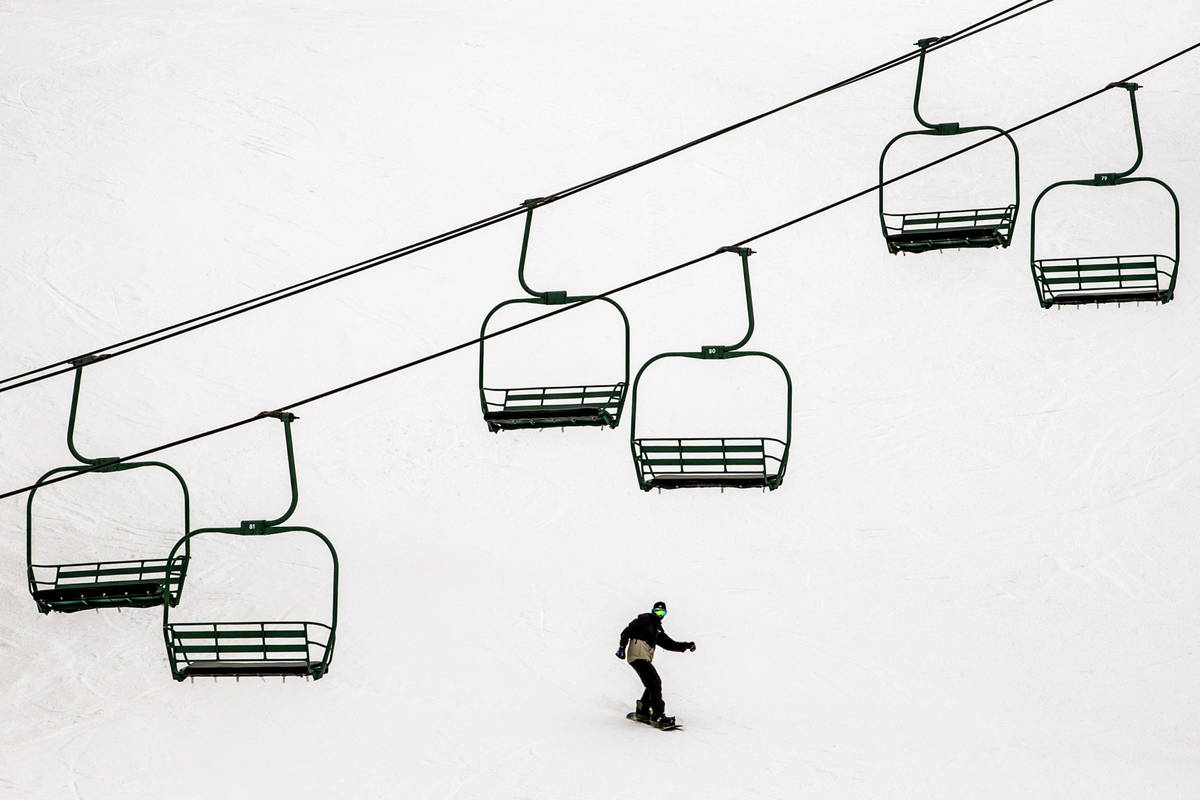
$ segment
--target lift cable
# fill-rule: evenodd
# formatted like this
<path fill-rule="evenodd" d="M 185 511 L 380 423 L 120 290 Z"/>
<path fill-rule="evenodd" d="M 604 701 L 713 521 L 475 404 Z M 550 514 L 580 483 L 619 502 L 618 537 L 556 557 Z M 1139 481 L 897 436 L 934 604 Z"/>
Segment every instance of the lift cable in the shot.
<path fill-rule="evenodd" d="M 110 357 L 124 355 L 274 303 L 447 242 L 526 213 L 529 207 L 523 204 L 448 231 L 342 268 L 212 311 L 66 359 L 0 379 L 0 394 L 73 371 L 73 362 L 80 358 L 104 354 Z M 538 205 L 546 205 L 569 197 L 679 153 L 807 101 L 882 73 L 921 56 L 921 50 L 917 49 L 806 95 L 623 168 L 538 199 Z M 1024 0 L 941 39 L 929 51 L 951 45 L 1055 1 L 1041 0 L 1032 6 L 1033 0 Z"/>
<path fill-rule="evenodd" d="M 671 267 L 658 271 L 594 296 L 441 350 L 374 374 L 285 405 L 273 411 L 265 411 L 250 417 L 126 456 L 104 460 L 89 469 L 81 470 L 0 494 L 0 500 L 23 494 L 34 488 L 71 479 L 98 470 L 232 430 L 261 419 L 275 416 L 468 348 L 477 346 L 482 340 L 495 338 L 583 306 L 600 299 L 650 282 L 728 252 L 729 245 Z M 882 186 L 892 184 L 964 154 L 1003 136 L 1025 128 L 1087 101 L 1122 83 L 1127 83 L 1142 75 L 1200 48 L 1198 42 L 1126 77 L 1011 127 L 1002 132 L 847 196 L 805 214 L 741 240 L 731 247 L 740 247 L 802 222 L 876 191 Z"/>

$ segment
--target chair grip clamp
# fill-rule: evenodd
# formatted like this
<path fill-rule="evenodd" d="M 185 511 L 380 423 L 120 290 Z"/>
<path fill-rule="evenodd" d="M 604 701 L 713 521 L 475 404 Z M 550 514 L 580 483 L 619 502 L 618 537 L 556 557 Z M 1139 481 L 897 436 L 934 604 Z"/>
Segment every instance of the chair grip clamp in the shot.
<path fill-rule="evenodd" d="M 729 347 L 725 345 L 703 345 L 700 350 L 701 357 L 705 359 L 722 359 L 726 357 L 730 351 Z"/>
<path fill-rule="evenodd" d="M 79 368 L 88 365 L 110 358 L 112 354 L 102 353 L 93 353 L 74 358 L 69 361 L 72 367 Z"/>

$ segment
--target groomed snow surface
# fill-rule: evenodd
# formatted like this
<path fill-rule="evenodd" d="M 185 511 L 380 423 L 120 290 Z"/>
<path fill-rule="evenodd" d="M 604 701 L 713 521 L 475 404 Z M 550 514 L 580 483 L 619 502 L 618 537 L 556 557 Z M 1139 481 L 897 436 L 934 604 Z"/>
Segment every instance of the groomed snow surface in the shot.
<path fill-rule="evenodd" d="M 1011 249 L 888 256 L 870 196 L 754 243 L 755 346 L 784 360 L 795 382 L 790 469 L 779 491 L 638 492 L 623 426 L 491 435 L 480 418 L 473 348 L 296 410 L 300 501 L 293 521 L 328 533 L 341 556 L 340 629 L 330 674 L 322 680 L 171 681 L 157 609 L 38 615 L 25 585 L 24 497 L 0 502 L 0 796 L 7 798 L 695 798 L 1192 798 L 1200 796 L 1199 646 L 1200 314 L 1194 258 L 1200 226 L 1200 54 L 1139 77 L 1146 173 L 1170 182 L 1184 205 L 1178 297 L 1168 304 L 1042 311 L 1028 269 L 1028 207 L 1050 181 L 1125 169 L 1134 159 L 1126 94 L 1114 90 L 1019 133 L 1023 208 Z M 0 5 L 0 365 L 7 376 L 373 256 L 624 165 L 852 74 L 1000 10 L 1001 0 L 907 0 L 895 3 L 689 2 L 173 2 L 10 0 Z M 299 399 L 475 337 L 486 311 L 518 289 L 519 218 L 291 300 L 85 370 L 76 442 L 86 455 L 129 454 Z M 882 145 L 912 122 L 912 63 L 536 212 L 527 278 L 536 288 L 599 292 L 739 240 L 874 183 Z M 1061 1 L 930 56 L 922 112 L 929 119 L 1011 126 L 1138 70 L 1200 39 L 1200 8 L 1190 0 Z M 328 562 L 311 540 L 199 539 L 178 619 L 325 619 L 329 598 Z M 71 480 L 37 494 L 38 546 L 66 560 L 163 556 L 180 531 L 178 494 L 158 478 L 129 473 Z M 785 424 L 779 377 L 744 363 L 698 362 L 647 373 L 638 435 L 779 435 Z M 188 479 L 195 527 L 277 516 L 289 502 L 280 424 L 266 420 L 159 454 Z M 655 353 L 737 340 L 745 328 L 737 258 L 725 255 L 617 296 L 631 318 L 633 368 Z M 589 308 L 491 344 L 495 381 L 611 382 L 622 370 L 614 318 Z M 71 460 L 64 445 L 70 375 L 0 395 L 0 489 L 14 489 Z M 1047 209 L 1046 226 L 1109 249 L 1172 248 L 1162 195 L 1116 192 Z M 695 654 L 659 653 L 668 707 L 687 727 L 667 735 L 624 720 L 641 686 L 614 654 L 621 627 L 662 598 L 670 635 L 698 642 Z M 1004 165 L 980 157 L 895 186 L 897 199 L 1008 198 Z M 940 155 L 938 141 L 899 160 Z"/>

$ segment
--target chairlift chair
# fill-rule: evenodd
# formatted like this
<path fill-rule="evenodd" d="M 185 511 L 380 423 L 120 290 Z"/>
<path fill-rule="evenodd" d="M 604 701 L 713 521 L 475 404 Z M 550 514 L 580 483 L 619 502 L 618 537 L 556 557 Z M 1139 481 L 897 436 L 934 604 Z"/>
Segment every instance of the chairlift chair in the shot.
<path fill-rule="evenodd" d="M 189 547 L 191 538 L 204 535 L 266 536 L 287 533 L 302 533 L 318 538 L 330 552 L 332 569 L 332 608 L 329 622 L 297 621 L 255 621 L 171 622 L 170 606 L 164 606 L 163 631 L 168 659 L 174 679 L 178 681 L 198 677 L 296 676 L 317 679 L 327 674 L 334 649 L 338 606 L 338 557 L 330 540 L 315 528 L 285 524 L 297 507 L 298 492 L 291 429 L 295 416 L 285 412 L 264 412 L 263 416 L 283 421 L 291 492 L 291 504 L 278 519 L 244 521 L 237 527 L 200 528 L 190 531 L 176 543 L 171 555 Z"/>
<path fill-rule="evenodd" d="M 1142 162 L 1143 150 L 1135 91 L 1141 87 L 1137 83 L 1119 82 L 1107 87 L 1125 89 L 1129 95 L 1137 153 L 1133 166 L 1123 172 L 1095 174 L 1091 179 L 1058 181 L 1045 188 L 1034 201 L 1030 221 L 1030 255 L 1031 269 L 1039 301 L 1043 308 L 1066 305 L 1135 302 L 1167 303 L 1173 298 L 1178 268 L 1180 237 L 1180 210 L 1178 197 L 1169 185 L 1155 177 L 1131 176 Z M 1038 258 L 1036 229 L 1037 210 L 1044 197 L 1057 188 L 1065 186 L 1112 187 L 1140 182 L 1152 183 L 1162 187 L 1170 196 L 1174 209 L 1174 254 L 1132 254 L 1097 256 Z"/>
<path fill-rule="evenodd" d="M 41 614 L 54 611 L 67 613 L 89 609 L 132 607 L 153 607 L 165 602 L 173 606 L 179 601 L 190 553 L 190 548 L 174 549 L 167 558 L 156 557 L 128 560 L 97 560 L 68 563 L 36 563 L 34 550 L 35 530 L 34 504 L 39 488 L 55 477 L 84 472 L 115 473 L 148 468 L 167 471 L 178 481 L 182 496 L 182 530 L 186 533 L 190 524 L 190 497 L 186 483 L 177 469 L 158 461 L 121 461 L 117 458 L 89 458 L 81 455 L 74 443 L 74 436 L 83 370 L 85 366 L 108 357 L 93 355 L 74 360 L 75 376 L 67 432 L 67 449 L 81 464 L 53 468 L 37 480 L 28 494 L 26 509 L 27 574 L 29 589 Z"/>
<path fill-rule="evenodd" d="M 722 250 L 741 256 L 748 323 L 747 333 L 734 345 L 705 345 L 695 352 L 667 352 L 653 356 L 639 369 L 632 386 L 631 415 L 631 449 L 639 487 L 644 491 L 685 488 L 759 488 L 772 491 L 781 485 L 787 465 L 791 433 L 792 384 L 789 372 L 779 359 L 767 352 L 739 350 L 749 341 L 754 329 L 754 320 L 748 258 L 754 252 L 747 248 L 730 247 Z M 710 360 L 725 360 L 745 357 L 763 358 L 773 362 L 782 372 L 787 385 L 785 439 L 770 437 L 697 437 L 639 438 L 636 430 L 639 382 L 649 366 L 661 360 L 675 358 Z"/>
<path fill-rule="evenodd" d="M 526 282 L 524 276 L 533 212 L 545 199 L 531 199 L 523 203 L 527 210 L 518 268 L 518 281 L 528 296 L 503 301 L 489 312 L 481 325 L 479 351 L 479 391 L 483 417 L 490 431 L 573 427 L 580 426 L 617 427 L 624 407 L 629 375 L 630 328 L 628 318 L 621 306 L 608 297 L 584 295 L 580 296 L 570 295 L 565 291 L 536 292 Z M 609 304 L 619 312 L 624 328 L 624 374 L 618 382 L 600 382 L 582 385 L 555 385 L 524 387 L 487 387 L 485 380 L 485 348 L 488 325 L 495 314 L 505 307 L 516 304 L 534 304 L 558 306 L 589 300 L 598 300 Z"/>
<path fill-rule="evenodd" d="M 989 125 L 963 126 L 956 122 L 929 123 L 920 115 L 919 106 L 926 52 L 931 46 L 942 40 L 940 36 L 917 41 L 920 52 L 913 106 L 914 116 L 923 129 L 900 133 L 889 141 L 880 156 L 878 202 L 881 227 L 890 253 L 914 253 L 953 248 L 978 248 L 1009 247 L 1018 212 L 1020 193 L 1019 154 L 1015 140 L 1003 129 Z M 889 151 L 900 140 L 914 136 L 956 136 L 981 131 L 991 131 L 1002 135 L 1012 147 L 1013 155 L 1014 183 L 1013 201 L 1008 205 L 996 207 L 895 213 L 886 211 L 884 201 L 885 161 Z"/>

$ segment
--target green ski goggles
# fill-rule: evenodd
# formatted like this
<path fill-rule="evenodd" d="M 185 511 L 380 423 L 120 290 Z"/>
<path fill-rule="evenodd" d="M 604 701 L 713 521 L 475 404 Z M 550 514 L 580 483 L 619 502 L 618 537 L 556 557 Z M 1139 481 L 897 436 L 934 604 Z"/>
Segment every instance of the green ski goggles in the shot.
<path fill-rule="evenodd" d="M 664 608 L 653 608 L 653 613 L 660 618 L 665 616 L 668 611 Z"/>

